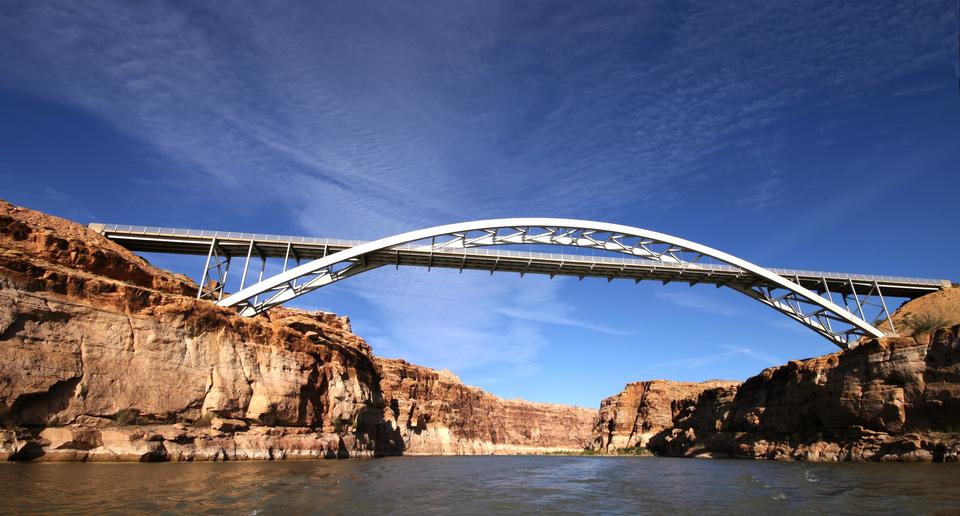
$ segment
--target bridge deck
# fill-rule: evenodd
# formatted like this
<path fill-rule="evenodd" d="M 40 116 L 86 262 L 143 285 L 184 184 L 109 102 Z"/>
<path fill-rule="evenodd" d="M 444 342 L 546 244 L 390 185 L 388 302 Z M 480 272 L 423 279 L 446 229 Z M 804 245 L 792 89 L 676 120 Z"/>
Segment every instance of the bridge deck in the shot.
<path fill-rule="evenodd" d="M 743 278 L 736 268 L 719 264 L 699 264 L 685 267 L 667 265 L 639 258 L 532 252 L 497 249 L 462 249 L 438 251 L 416 245 L 407 245 L 374 254 L 367 262 L 374 265 L 413 266 L 586 277 L 641 280 L 748 286 L 755 283 L 755 279 Z M 90 224 L 91 228 L 132 251 L 200 255 L 206 255 L 214 238 L 222 256 L 246 257 L 253 241 L 253 257 L 298 259 L 307 262 L 366 242 L 360 241 L 320 238 L 123 225 Z M 913 298 L 951 286 L 951 282 L 947 280 L 829 272 L 775 268 L 768 269 L 819 293 L 825 292 L 825 287 L 835 294 L 852 294 L 853 289 L 862 294 L 864 290 L 879 284 L 885 296 Z"/>

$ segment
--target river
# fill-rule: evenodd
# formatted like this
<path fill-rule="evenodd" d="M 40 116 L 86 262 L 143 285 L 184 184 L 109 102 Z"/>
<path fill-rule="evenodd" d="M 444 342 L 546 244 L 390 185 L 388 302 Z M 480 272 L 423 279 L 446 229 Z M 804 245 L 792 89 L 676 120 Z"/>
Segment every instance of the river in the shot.
<path fill-rule="evenodd" d="M 686 513 L 900 513 L 955 513 L 960 510 L 960 464 L 824 464 L 763 461 L 614 457 L 511 456 L 479 457 L 405 457 L 359 460 L 153 464 L 12 463 L 0 466 L 0 513 L 27 512 L 226 512 L 240 514 L 282 514 L 327 513 L 331 514 L 566 513 L 645 514 Z"/>

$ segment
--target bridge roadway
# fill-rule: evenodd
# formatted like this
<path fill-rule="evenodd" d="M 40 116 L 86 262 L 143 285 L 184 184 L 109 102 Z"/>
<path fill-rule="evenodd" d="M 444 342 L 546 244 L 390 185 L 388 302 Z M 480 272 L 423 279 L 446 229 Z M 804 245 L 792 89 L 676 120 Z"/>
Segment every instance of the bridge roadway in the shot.
<path fill-rule="evenodd" d="M 671 265 L 645 259 L 491 249 L 460 248 L 453 250 L 431 250 L 430 245 L 402 245 L 367 257 L 367 266 L 411 266 L 518 273 L 618 279 L 676 282 L 747 287 L 757 279 L 745 279 L 737 268 L 721 264 L 698 263 L 694 266 Z M 197 255 L 208 255 L 214 242 L 220 256 L 247 258 L 244 269 L 252 259 L 280 258 L 297 262 L 313 260 L 365 243 L 361 241 L 321 238 L 106 224 L 93 223 L 89 227 L 132 251 Z M 767 269 L 820 294 L 862 295 L 873 288 L 888 297 L 913 298 L 951 286 L 951 281 L 942 279 L 930 279 L 775 268 Z"/>

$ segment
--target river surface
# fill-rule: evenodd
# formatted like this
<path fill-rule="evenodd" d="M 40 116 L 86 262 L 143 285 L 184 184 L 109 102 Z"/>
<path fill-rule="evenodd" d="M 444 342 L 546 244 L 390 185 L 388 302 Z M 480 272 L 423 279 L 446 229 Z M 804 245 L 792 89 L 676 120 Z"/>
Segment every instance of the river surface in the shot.
<path fill-rule="evenodd" d="M 405 457 L 339 461 L 116 464 L 49 463 L 0 465 L 0 515 L 13 512 L 154 513 L 207 512 L 241 514 L 373 514 L 604 513 L 608 514 L 725 513 L 852 513 L 955 514 L 960 512 L 960 464 L 818 464 L 763 461 L 617 457 L 499 456 L 491 457 Z"/>

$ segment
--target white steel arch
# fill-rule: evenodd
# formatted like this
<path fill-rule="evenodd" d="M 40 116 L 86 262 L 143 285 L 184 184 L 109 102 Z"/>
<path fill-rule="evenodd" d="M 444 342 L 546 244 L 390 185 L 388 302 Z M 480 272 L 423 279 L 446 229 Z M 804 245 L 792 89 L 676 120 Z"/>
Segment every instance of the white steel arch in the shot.
<path fill-rule="evenodd" d="M 383 265 L 368 259 L 375 254 L 424 240 L 423 249 L 447 252 L 485 246 L 526 244 L 570 246 L 604 250 L 627 255 L 681 270 L 705 268 L 716 262 L 736 268 L 738 280 L 724 284 L 773 308 L 822 335 L 844 349 L 861 336 L 883 337 L 883 332 L 848 310 L 794 282 L 769 270 L 716 249 L 667 234 L 624 225 L 584 220 L 552 218 L 507 218 L 458 223 L 417 230 L 365 243 L 304 264 L 263 280 L 219 301 L 219 306 L 238 307 L 242 316 L 254 315 L 329 284 Z"/>

